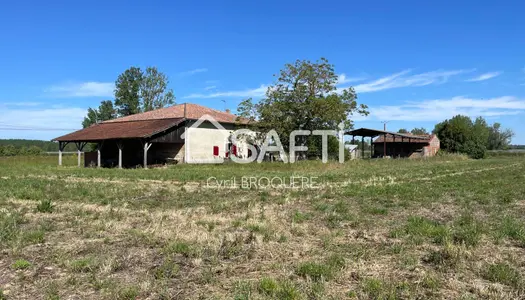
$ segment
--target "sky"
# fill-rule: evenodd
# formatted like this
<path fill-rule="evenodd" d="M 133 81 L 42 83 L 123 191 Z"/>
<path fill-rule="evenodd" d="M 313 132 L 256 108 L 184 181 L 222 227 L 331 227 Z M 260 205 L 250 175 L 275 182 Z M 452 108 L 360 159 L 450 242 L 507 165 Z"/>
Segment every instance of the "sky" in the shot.
<path fill-rule="evenodd" d="M 97 107 L 102 100 L 113 99 L 114 82 L 119 74 L 131 66 L 155 66 L 168 76 L 178 103 L 195 103 L 222 110 L 233 110 L 245 98 L 261 99 L 269 85 L 275 82 L 274 75 L 287 63 L 300 59 L 316 60 L 324 56 L 333 64 L 339 77 L 338 90 L 353 86 L 358 95 L 358 102 L 369 106 L 370 116 L 352 116 L 356 127 L 383 128 L 383 121 L 387 121 L 387 129 L 394 131 L 403 128 L 423 127 L 431 131 L 437 123 L 458 114 L 485 117 L 489 123 L 497 122 L 515 131 L 514 144 L 525 144 L 525 22 L 523 1 L 444 1 L 428 2 L 414 1 L 170 1 L 21 1 L 3 2 L 0 14 L 0 138 L 50 139 L 80 128 L 88 107 Z"/>

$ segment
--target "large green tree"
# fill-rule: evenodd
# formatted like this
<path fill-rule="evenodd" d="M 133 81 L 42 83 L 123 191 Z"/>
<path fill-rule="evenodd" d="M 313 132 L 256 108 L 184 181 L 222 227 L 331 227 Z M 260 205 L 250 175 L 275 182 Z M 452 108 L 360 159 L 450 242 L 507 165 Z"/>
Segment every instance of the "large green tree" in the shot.
<path fill-rule="evenodd" d="M 336 88 L 338 77 L 335 73 L 334 66 L 322 57 L 319 61 L 313 62 L 306 60 L 298 60 L 291 64 L 286 64 L 279 74 L 275 83 L 267 89 L 266 96 L 256 104 L 249 99 L 242 102 L 237 109 L 240 115 L 246 118 L 257 119 L 258 127 L 262 133 L 272 129 L 277 132 L 284 148 L 288 150 L 290 134 L 293 130 L 339 130 L 339 124 L 344 124 L 344 129 L 350 129 L 353 125 L 350 117 L 355 114 L 368 115 L 367 105 L 357 105 L 357 95 L 353 88 L 338 90 Z M 313 149 L 320 149 L 321 137 L 299 136 L 295 138 L 297 145 L 307 145 Z"/>
<path fill-rule="evenodd" d="M 142 82 L 144 75 L 142 71 L 139 67 L 131 67 L 118 76 L 118 77 L 115 83 L 115 105 L 119 117 L 140 113 L 141 111 L 140 91 Z"/>
<path fill-rule="evenodd" d="M 93 124 L 112 119 L 116 117 L 116 111 L 111 100 L 102 101 L 98 109 L 88 108 L 88 112 L 82 123 L 83 128 L 87 128 Z"/>
<path fill-rule="evenodd" d="M 479 117 L 473 122 L 469 116 L 458 115 L 448 120 L 446 120 L 436 125 L 434 131 L 440 140 L 442 149 L 451 152 L 455 152 L 468 154 L 471 158 L 483 158 L 486 153 L 489 136 L 489 127 L 484 118 Z"/>
<path fill-rule="evenodd" d="M 513 131 L 509 129 L 505 129 L 501 128 L 501 123 L 494 123 L 489 129 L 489 133 L 487 147 L 490 150 L 501 150 L 506 149 L 510 147 L 511 140 L 514 135 Z"/>
<path fill-rule="evenodd" d="M 158 71 L 156 67 L 148 67 L 142 77 L 142 80 L 140 86 L 140 95 L 142 99 L 142 103 L 141 107 L 143 112 L 158 109 L 175 103 L 175 98 L 172 90 L 167 88 L 169 81 L 167 76 L 163 73 Z"/>

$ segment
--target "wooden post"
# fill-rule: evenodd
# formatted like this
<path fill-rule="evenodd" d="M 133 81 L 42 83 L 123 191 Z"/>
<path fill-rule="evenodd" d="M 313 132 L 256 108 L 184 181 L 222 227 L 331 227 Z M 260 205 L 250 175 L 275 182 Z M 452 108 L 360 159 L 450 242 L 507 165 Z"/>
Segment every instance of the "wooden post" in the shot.
<path fill-rule="evenodd" d="M 383 153 L 383 157 L 384 159 L 387 155 L 386 139 L 387 137 L 386 132 L 383 136 L 384 144 L 383 142 L 384 146 L 383 144 L 384 148 L 383 146 L 384 150 L 383 148 L 384 151 Z"/>
<path fill-rule="evenodd" d="M 77 148 L 77 153 L 78 167 L 82 166 L 81 165 L 81 157 L 82 151 L 85 146 L 88 143 L 84 142 L 75 142 L 75 144 Z"/>
<path fill-rule="evenodd" d="M 97 167 L 100 168 L 101 166 L 101 150 L 103 146 L 103 142 L 98 142 L 97 147 Z"/>
<path fill-rule="evenodd" d="M 58 165 L 61 166 L 62 166 L 62 154 L 64 146 L 63 147 L 63 142 L 59 142 L 59 152 Z"/>
<path fill-rule="evenodd" d="M 370 160 L 373 156 L 373 137 L 370 137 Z"/>
<path fill-rule="evenodd" d="M 144 168 L 147 169 L 147 153 L 150 148 L 152 145 L 152 143 L 145 142 L 144 145 Z"/>
<path fill-rule="evenodd" d="M 364 147 L 365 149 L 364 144 L 364 135 L 362 138 L 362 150 L 361 148 L 362 152 L 361 150 L 362 154 L 362 159 L 366 158 L 365 157 L 365 154 Z"/>
<path fill-rule="evenodd" d="M 393 152 L 393 158 L 395 158 L 396 152 L 395 136 L 394 134 L 393 136 L 393 141 L 392 146 L 393 144 L 393 150 L 392 148 Z"/>
<path fill-rule="evenodd" d="M 122 162 L 123 152 L 122 154 L 123 146 L 122 141 L 118 141 L 117 144 L 119 150 L 118 165 L 119 169 L 122 169 Z"/>

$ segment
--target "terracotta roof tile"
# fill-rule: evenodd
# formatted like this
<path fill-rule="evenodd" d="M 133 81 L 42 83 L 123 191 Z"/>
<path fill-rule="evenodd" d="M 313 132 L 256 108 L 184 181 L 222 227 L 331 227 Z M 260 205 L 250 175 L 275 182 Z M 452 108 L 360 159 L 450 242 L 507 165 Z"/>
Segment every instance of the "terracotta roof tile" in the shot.
<path fill-rule="evenodd" d="M 179 124 L 185 120 L 182 118 L 174 118 L 170 119 L 148 120 L 117 122 L 105 122 L 93 125 L 89 127 L 54 139 L 54 141 L 66 141 L 70 142 L 81 141 L 97 141 L 111 139 L 140 138 L 150 137 Z"/>
<path fill-rule="evenodd" d="M 180 104 L 169 107 L 132 115 L 103 122 L 104 123 L 145 120 L 152 120 L 176 118 L 198 119 L 205 115 L 209 115 L 219 122 L 226 123 L 237 123 L 237 116 L 231 113 L 213 109 L 195 104 L 187 103 L 185 104 Z"/>

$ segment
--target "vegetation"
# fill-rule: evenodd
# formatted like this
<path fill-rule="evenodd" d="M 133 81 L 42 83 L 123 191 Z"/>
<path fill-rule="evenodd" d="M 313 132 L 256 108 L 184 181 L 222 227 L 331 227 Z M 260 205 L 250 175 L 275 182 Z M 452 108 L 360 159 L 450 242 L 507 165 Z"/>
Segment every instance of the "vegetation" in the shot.
<path fill-rule="evenodd" d="M 76 168 L 76 157 L 64 157 L 64 167 L 56 167 L 56 157 L 0 157 L 0 242 L 2 279 L 0 285 L 4 298 L 174 299 L 347 299 L 518 299 L 525 293 L 524 279 L 525 215 L 523 175 L 525 171 L 525 156 L 500 156 L 474 161 L 459 155 L 447 155 L 423 160 L 378 160 L 323 164 L 316 161 L 304 161 L 293 164 L 280 163 L 205 165 L 178 165 L 166 168 L 122 170 Z M 315 188 L 259 188 L 244 189 L 237 185 L 219 189 L 209 176 L 222 180 L 236 179 L 239 184 L 242 176 L 272 177 L 315 176 L 318 183 Z"/>
<path fill-rule="evenodd" d="M 13 139 L 0 139 L 0 156 L 33 156 L 42 154 L 45 152 L 54 152 L 58 151 L 58 144 L 50 141 L 35 140 Z M 65 151 L 76 151 L 75 144 L 68 144 L 65 149 Z"/>
<path fill-rule="evenodd" d="M 357 105 L 357 95 L 353 89 L 335 90 L 338 78 L 334 70 L 334 66 L 323 58 L 316 62 L 304 60 L 298 60 L 292 64 L 288 64 L 281 70 L 276 83 L 268 88 L 265 98 L 261 99 L 257 104 L 252 103 L 251 98 L 241 102 L 237 110 L 242 117 L 258 121 L 258 130 L 264 137 L 269 130 L 275 130 L 285 151 L 290 147 L 290 133 L 297 129 L 312 131 L 319 130 L 340 130 L 339 125 L 344 123 L 344 129 L 350 129 L 353 125 L 349 116 L 355 114 L 368 115 L 367 105 Z M 308 155 L 320 157 L 322 140 L 320 136 L 310 136 L 302 135 L 295 137 L 297 146 L 309 146 Z M 329 153 L 338 153 L 338 143 L 334 135 L 328 139 Z"/>
<path fill-rule="evenodd" d="M 398 130 L 398 133 L 403 133 L 405 134 L 410 133 L 414 135 L 427 135 L 429 134 L 425 128 L 421 127 L 422 128 L 415 128 L 413 129 L 409 132 L 407 129 L 403 128 Z"/>
<path fill-rule="evenodd" d="M 119 75 L 115 83 L 115 98 L 114 103 L 110 100 L 102 101 L 98 109 L 89 108 L 87 114 L 82 123 L 84 128 L 91 126 L 93 124 L 111 119 L 149 111 L 165 107 L 175 103 L 175 97 L 173 91 L 168 88 L 169 81 L 167 76 L 155 67 L 147 67 L 145 72 L 138 67 L 131 67 Z"/>
<path fill-rule="evenodd" d="M 479 117 L 473 122 L 469 116 L 457 115 L 451 119 L 443 121 L 435 126 L 434 132 L 440 140 L 441 144 L 441 149 L 455 153 L 463 153 L 477 159 L 485 157 L 487 150 L 498 150 L 507 148 L 513 135 L 512 131 L 508 130 L 502 130 L 500 124 L 496 123 L 491 126 L 488 125 L 484 118 Z"/>

